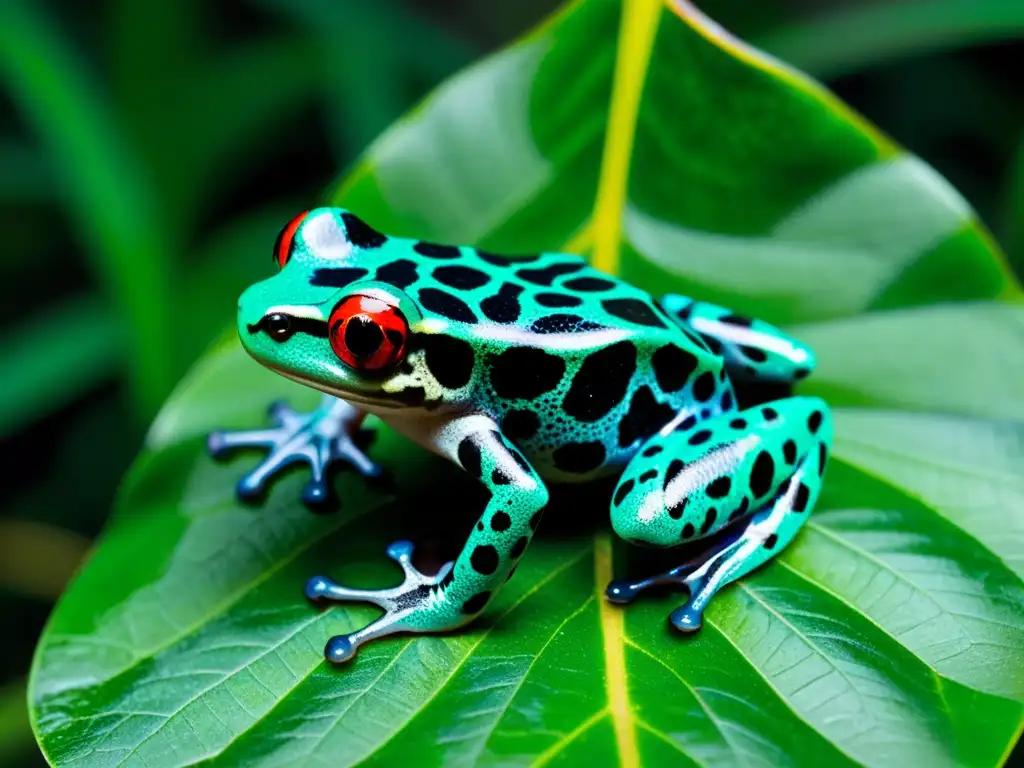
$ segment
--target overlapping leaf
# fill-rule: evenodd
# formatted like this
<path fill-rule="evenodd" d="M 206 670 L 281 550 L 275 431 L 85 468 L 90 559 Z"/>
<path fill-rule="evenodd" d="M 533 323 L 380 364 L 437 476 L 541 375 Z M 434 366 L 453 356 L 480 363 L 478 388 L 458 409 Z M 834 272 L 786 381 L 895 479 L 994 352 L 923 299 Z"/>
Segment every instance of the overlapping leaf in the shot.
<path fill-rule="evenodd" d="M 1024 670 L 1024 396 L 1012 385 L 1024 372 L 1024 310 L 1003 262 L 963 200 L 927 166 L 902 152 L 813 82 L 735 41 L 686 4 L 639 0 L 580 0 L 518 43 L 460 74 L 379 139 L 333 197 L 387 231 L 511 252 L 565 247 L 656 292 L 682 291 L 797 327 L 819 352 L 822 370 L 803 386 L 838 406 L 835 457 L 818 510 L 798 540 L 774 563 L 718 596 L 699 636 L 672 636 L 663 618 L 680 597 L 646 600 L 624 612 L 601 601 L 610 576 L 641 567 L 602 527 L 606 501 L 594 494 L 572 503 L 593 521 L 553 512 L 513 580 L 479 622 L 456 635 L 380 641 L 341 671 L 321 660 L 323 640 L 373 617 L 364 606 L 318 612 L 300 599 L 304 577 L 321 570 L 355 583 L 389 583 L 396 578 L 379 554 L 396 532 L 454 547 L 474 520 L 471 483 L 382 428 L 373 452 L 395 468 L 399 486 L 391 495 L 343 478 L 344 510 L 334 517 L 311 517 L 296 503 L 301 477 L 286 477 L 259 510 L 236 505 L 231 486 L 249 462 L 216 466 L 202 452 L 202 435 L 213 426 L 255 425 L 274 396 L 310 405 L 316 397 L 255 366 L 229 337 L 207 355 L 163 410 L 120 498 L 118 513 L 99 548 L 57 609 L 38 651 L 31 689 L 36 730 L 48 758 L 58 765 L 287 765 L 416 764 L 995 765 L 1008 750 L 1021 723 Z"/>

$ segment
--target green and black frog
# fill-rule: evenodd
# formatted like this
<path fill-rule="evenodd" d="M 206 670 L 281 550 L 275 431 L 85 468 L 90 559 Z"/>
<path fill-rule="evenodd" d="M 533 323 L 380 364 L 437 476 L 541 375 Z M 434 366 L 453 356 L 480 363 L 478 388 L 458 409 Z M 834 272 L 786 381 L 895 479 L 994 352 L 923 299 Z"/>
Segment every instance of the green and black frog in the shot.
<path fill-rule="evenodd" d="M 458 558 L 430 577 L 412 567 L 410 542 L 395 542 L 387 552 L 405 570 L 404 584 L 383 591 L 348 588 L 319 575 L 308 582 L 305 594 L 314 601 L 362 601 L 379 605 L 385 613 L 364 629 L 329 639 L 324 653 L 331 662 L 347 661 L 365 641 L 397 632 L 439 632 L 466 624 L 481 613 L 522 559 L 549 500 L 547 483 L 578 483 L 619 474 L 610 505 L 614 531 L 628 542 L 669 548 L 712 535 L 733 523 L 737 533 L 705 558 L 644 581 L 614 581 L 605 592 L 609 601 L 625 604 L 650 585 L 683 584 L 690 596 L 669 618 L 684 633 L 699 629 L 703 610 L 716 592 L 776 555 L 791 542 L 816 503 L 833 436 L 828 405 L 816 397 L 788 397 L 741 411 L 736 401 L 734 381 L 789 383 L 811 374 L 815 363 L 812 350 L 771 325 L 675 294 L 656 300 L 641 290 L 592 268 L 579 256 L 552 253 L 510 258 L 475 249 L 385 236 L 349 211 L 323 207 L 300 214 L 283 229 L 273 250 L 279 273 L 249 288 L 239 301 L 238 330 L 245 349 L 267 368 L 326 393 L 318 410 L 302 415 L 279 403 L 271 408 L 272 428 L 210 435 L 209 448 L 216 457 L 238 447 L 265 446 L 270 455 L 237 485 L 241 498 L 255 498 L 278 469 L 302 460 L 313 469 L 303 499 L 312 506 L 329 500 L 328 467 L 344 461 L 369 478 L 383 472 L 353 441 L 366 413 L 374 414 L 400 433 L 460 466 L 487 488 L 491 497 Z"/>

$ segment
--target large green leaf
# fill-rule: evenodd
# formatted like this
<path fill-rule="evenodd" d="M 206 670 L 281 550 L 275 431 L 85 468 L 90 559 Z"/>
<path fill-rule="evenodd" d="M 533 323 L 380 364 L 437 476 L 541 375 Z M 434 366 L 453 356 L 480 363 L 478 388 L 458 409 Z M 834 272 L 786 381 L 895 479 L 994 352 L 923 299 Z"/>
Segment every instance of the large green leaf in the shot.
<path fill-rule="evenodd" d="M 322 661 L 325 638 L 364 624 L 374 613 L 361 605 L 318 612 L 300 598 L 305 577 L 320 570 L 354 583 L 390 584 L 398 577 L 381 553 L 396 533 L 422 542 L 435 565 L 459 545 L 478 513 L 479 490 L 454 468 L 382 428 L 372 451 L 397 473 L 394 492 L 369 489 L 351 474 L 339 481 L 345 506 L 337 516 L 312 517 L 296 503 L 302 476 L 285 477 L 260 509 L 236 505 L 232 485 L 253 459 L 218 466 L 203 454 L 203 436 L 211 427 L 258 425 L 267 401 L 282 396 L 307 407 L 317 396 L 257 367 L 229 334 L 203 358 L 163 410 L 125 484 L 106 536 L 55 611 L 37 652 L 30 692 L 34 725 L 45 754 L 57 765 L 300 765 L 401 764 L 996 765 L 1004 758 L 1022 723 L 1024 683 L 1024 397 L 1014 385 L 1024 372 L 1024 305 L 1003 260 L 963 199 L 928 167 L 901 151 L 813 82 L 733 40 L 686 4 L 639 0 L 580 0 L 516 44 L 458 75 L 379 139 L 332 197 L 387 231 L 508 251 L 567 248 L 658 293 L 677 289 L 790 324 L 819 350 L 822 372 L 801 387 L 828 397 L 838 411 L 835 455 L 818 508 L 804 532 L 775 562 L 719 595 L 695 638 L 671 634 L 664 617 L 681 597 L 652 598 L 622 611 L 600 598 L 608 578 L 657 566 L 606 532 L 607 488 L 566 491 L 507 588 L 477 624 L 452 635 L 378 641 L 342 670 Z"/>

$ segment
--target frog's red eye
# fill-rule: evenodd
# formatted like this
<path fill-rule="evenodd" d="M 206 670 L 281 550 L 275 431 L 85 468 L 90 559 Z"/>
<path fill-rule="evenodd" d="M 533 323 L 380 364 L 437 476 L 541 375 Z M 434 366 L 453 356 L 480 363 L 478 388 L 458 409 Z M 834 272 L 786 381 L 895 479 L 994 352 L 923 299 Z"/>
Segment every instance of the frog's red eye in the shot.
<path fill-rule="evenodd" d="M 328 322 L 330 344 L 334 351 L 345 364 L 358 370 L 371 372 L 384 370 L 394 365 L 404 357 L 408 332 L 407 321 L 399 309 L 378 298 L 364 295 L 350 295 L 334 307 Z"/>
<path fill-rule="evenodd" d="M 294 238 L 297 230 L 307 215 L 309 211 L 304 211 L 293 218 L 278 234 L 274 246 L 274 258 L 280 269 L 283 268 L 286 264 L 291 254 Z"/>

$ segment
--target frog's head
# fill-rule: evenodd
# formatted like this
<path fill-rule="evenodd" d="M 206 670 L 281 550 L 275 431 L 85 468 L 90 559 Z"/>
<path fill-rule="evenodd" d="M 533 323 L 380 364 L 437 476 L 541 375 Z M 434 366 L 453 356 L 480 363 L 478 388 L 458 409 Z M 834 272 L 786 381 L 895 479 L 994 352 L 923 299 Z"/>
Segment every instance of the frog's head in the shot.
<path fill-rule="evenodd" d="M 362 405 L 388 408 L 411 404 L 423 393 L 405 392 L 399 372 L 409 350 L 412 333 L 422 319 L 417 306 L 407 295 L 393 286 L 370 279 L 379 263 L 394 258 L 383 238 L 350 213 L 334 208 L 321 208 L 298 215 L 282 229 L 274 248 L 274 260 L 279 272 L 247 289 L 239 299 L 238 330 L 244 347 L 258 362 L 287 377 Z"/>

